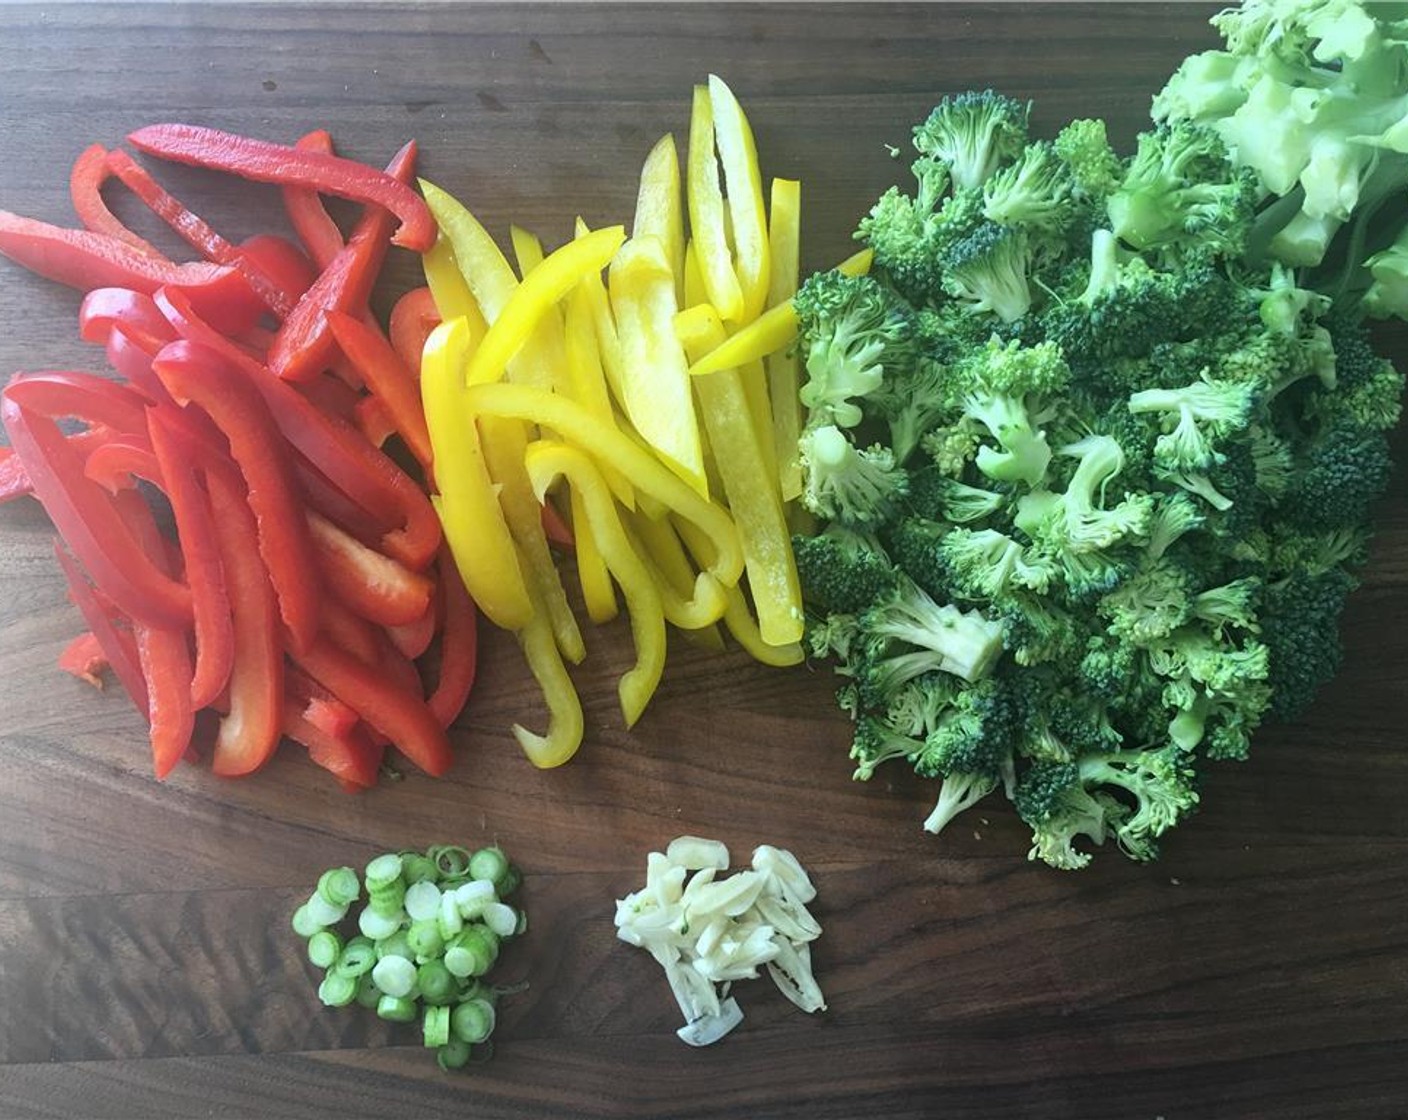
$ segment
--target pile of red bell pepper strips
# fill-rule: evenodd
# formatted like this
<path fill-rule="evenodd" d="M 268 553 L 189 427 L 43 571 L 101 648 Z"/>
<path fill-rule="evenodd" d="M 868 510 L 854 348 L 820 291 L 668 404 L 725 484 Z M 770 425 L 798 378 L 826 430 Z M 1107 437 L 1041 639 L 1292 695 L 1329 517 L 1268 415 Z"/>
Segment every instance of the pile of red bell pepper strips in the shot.
<path fill-rule="evenodd" d="M 433 465 L 417 382 L 422 344 L 439 319 L 427 290 L 402 297 L 384 331 L 368 301 L 390 244 L 424 252 L 437 233 L 429 211 L 412 186 L 416 150 L 409 143 L 383 171 L 335 155 L 327 132 L 313 132 L 291 147 L 183 125 L 155 125 L 127 137 L 140 152 L 278 186 L 298 243 L 271 234 L 233 245 L 164 189 L 130 154 L 93 145 L 74 164 L 69 187 L 82 228 L 65 229 L 0 211 L 0 254 L 82 292 L 80 337 L 103 347 L 115 377 L 87 372 L 24 372 L 12 377 L 0 406 L 11 447 L 0 452 L 0 501 L 31 494 L 42 503 L 59 534 L 55 550 L 88 628 L 60 657 L 60 666 L 95 683 L 108 665 L 149 722 L 157 777 L 201 751 L 193 741 L 198 710 L 220 712 L 210 765 L 217 775 L 246 775 L 266 763 L 284 737 L 301 744 L 349 790 L 373 786 L 389 745 L 427 773 L 440 776 L 452 762 L 446 729 L 463 707 L 475 676 L 475 614 L 426 493 Z M 115 178 L 204 258 L 179 264 L 114 217 L 101 192 Z M 322 205 L 325 194 L 362 204 L 361 215 L 346 236 Z"/>

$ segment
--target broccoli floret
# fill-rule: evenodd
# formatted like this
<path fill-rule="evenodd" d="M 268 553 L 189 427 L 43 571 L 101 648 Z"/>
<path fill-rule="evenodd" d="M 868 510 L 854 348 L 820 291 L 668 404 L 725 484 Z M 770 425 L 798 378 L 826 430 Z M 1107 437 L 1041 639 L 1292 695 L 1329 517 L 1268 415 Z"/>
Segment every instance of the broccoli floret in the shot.
<path fill-rule="evenodd" d="M 1060 455 L 1075 457 L 1079 462 L 1063 494 L 1037 490 L 1019 501 L 1017 525 L 1063 564 L 1067 556 L 1103 552 L 1119 544 L 1146 541 L 1154 505 L 1152 494 L 1127 494 L 1123 499 L 1106 507 L 1101 504 L 1107 488 L 1123 469 L 1124 457 L 1120 445 L 1110 436 L 1092 435 L 1060 449 Z"/>
<path fill-rule="evenodd" d="M 1074 615 L 1046 598 L 1014 591 L 992 605 L 991 613 L 1002 628 L 1004 645 L 1018 665 L 1030 666 L 1048 662 L 1068 665 L 1080 660 L 1088 636 L 1087 629 Z"/>
<path fill-rule="evenodd" d="M 1401 413 L 1405 379 L 1392 363 L 1374 353 L 1366 330 L 1359 324 L 1337 317 L 1329 325 L 1328 332 L 1334 357 L 1335 381 L 1332 387 L 1319 386 L 1305 399 L 1306 416 L 1323 426 L 1347 425 L 1365 429 L 1386 431 L 1397 426 Z"/>
<path fill-rule="evenodd" d="M 959 814 L 994 790 L 1012 766 L 1012 742 L 1017 716 L 1009 691 L 1000 680 L 986 679 L 960 691 L 934 731 L 926 738 L 924 751 L 915 760 L 916 771 L 923 776 L 943 776 L 939 800 L 922 826 L 935 835 Z"/>
<path fill-rule="evenodd" d="M 980 446 L 975 463 L 985 475 L 1000 482 L 1021 482 L 1034 487 L 1042 481 L 1052 454 L 1038 420 L 1050 402 L 1064 392 L 1072 375 L 1057 346 L 1047 343 L 1026 348 L 1016 341 L 1006 344 L 994 338 L 955 367 L 952 381 L 956 402 L 968 417 L 984 426 L 1000 447 Z"/>
<path fill-rule="evenodd" d="M 1261 637 L 1268 650 L 1269 664 L 1268 682 L 1272 690 L 1271 711 L 1278 719 L 1289 721 L 1298 717 L 1310 704 L 1319 688 L 1335 675 L 1343 658 L 1338 626 L 1346 598 L 1357 582 L 1347 571 L 1333 567 L 1315 574 L 1299 574 L 1270 584 L 1265 588 L 1264 605 L 1260 615 Z"/>
<path fill-rule="evenodd" d="M 1203 527 L 1206 521 L 1205 515 L 1191 496 L 1186 491 L 1178 490 L 1158 495 L 1150 518 L 1145 555 L 1152 561 L 1158 561 L 1180 538 Z"/>
<path fill-rule="evenodd" d="M 942 475 L 956 479 L 964 473 L 967 466 L 975 457 L 981 444 L 982 432 L 980 426 L 969 417 L 961 417 L 957 421 L 937 427 L 921 438 L 920 446 L 929 457 L 935 469 Z"/>
<path fill-rule="evenodd" d="M 1060 871 L 1084 868 L 1091 859 L 1090 853 L 1076 850 L 1073 843 L 1082 836 L 1098 846 L 1128 816 L 1128 810 L 1110 795 L 1089 792 L 1081 780 L 1078 767 L 1073 763 L 1038 763 L 1029 767 L 1017 785 L 1014 804 L 1021 818 L 1033 828 L 1033 843 L 1028 859 L 1039 859 Z"/>
<path fill-rule="evenodd" d="M 879 389 L 888 370 L 904 367 L 914 359 L 914 327 L 911 309 L 871 277 L 849 277 L 833 270 L 809 276 L 794 298 L 807 377 L 799 393 L 813 424 L 832 424 L 849 429 L 862 421 L 862 410 L 855 400 Z"/>
<path fill-rule="evenodd" d="M 1294 479 L 1290 488 L 1294 496 L 1283 504 L 1289 517 L 1309 527 L 1347 527 L 1365 522 L 1370 507 L 1387 486 L 1392 467 L 1388 441 L 1382 431 L 1351 426 L 1328 428 L 1300 450 Z"/>
<path fill-rule="evenodd" d="M 1250 234 L 1259 188 L 1254 172 L 1229 160 L 1225 143 L 1212 128 L 1182 120 L 1139 135 L 1136 152 L 1120 185 L 1108 199 L 1108 210 L 1114 233 L 1122 240 L 1140 250 L 1193 246 L 1233 256 L 1240 254 Z"/>
<path fill-rule="evenodd" d="M 834 613 L 826 614 L 808 611 L 804 617 L 804 642 L 808 654 L 815 658 L 834 658 L 844 666 L 848 663 L 860 637 L 858 618 L 852 613 Z"/>
<path fill-rule="evenodd" d="M 912 580 L 902 579 L 892 595 L 866 611 L 861 617 L 861 627 L 871 637 L 913 647 L 909 652 L 919 654 L 926 663 L 924 671 L 931 669 L 946 672 L 971 682 L 981 679 L 991 671 L 1002 652 L 1001 628 L 977 611 L 962 611 L 950 605 L 940 605 Z"/>
<path fill-rule="evenodd" d="M 1068 123 L 1058 134 L 1054 142 L 1055 154 L 1069 166 L 1076 192 L 1087 197 L 1103 199 L 1117 188 L 1122 176 L 1122 167 L 1119 159 L 1109 144 L 1105 122 L 1100 119 L 1078 119 Z"/>
<path fill-rule="evenodd" d="M 973 188 L 957 190 L 934 209 L 935 203 L 922 188 L 918 199 L 905 194 L 897 187 L 891 187 L 877 202 L 859 224 L 855 237 L 873 249 L 875 274 L 889 283 L 911 303 L 921 306 L 942 298 L 942 257 L 950 246 L 972 232 L 983 221 L 981 189 Z"/>
<path fill-rule="evenodd" d="M 1141 647 L 1166 638 L 1194 616 L 1193 587 L 1190 573 L 1179 565 L 1164 560 L 1142 569 L 1100 600 L 1096 608 L 1109 624 L 1109 632 L 1118 639 Z"/>
<path fill-rule="evenodd" d="M 899 732 L 887 723 L 875 717 L 863 715 L 857 720 L 849 756 L 857 763 L 852 780 L 867 781 L 872 778 L 876 769 L 885 762 L 906 758 L 912 760 L 924 750 L 925 744 L 920 740 Z"/>
<path fill-rule="evenodd" d="M 879 444 L 858 449 L 840 429 L 830 424 L 810 429 L 803 434 L 799 446 L 804 476 L 803 505 L 817 516 L 859 528 L 874 527 L 890 520 L 907 495 L 908 475 L 896 464 L 894 452 Z"/>
<path fill-rule="evenodd" d="M 898 574 L 889 559 L 872 539 L 839 526 L 831 526 L 821 533 L 810 537 L 797 536 L 792 539 L 793 552 L 805 600 L 829 612 L 855 615 L 893 591 Z"/>
<path fill-rule="evenodd" d="M 884 383 L 866 398 L 867 411 L 885 421 L 889 428 L 890 446 L 898 463 L 904 464 L 918 447 L 923 436 L 951 414 L 952 408 L 947 388 L 945 368 L 935 361 L 921 358 L 900 369 L 888 371 Z"/>
<path fill-rule="evenodd" d="M 1259 387 L 1255 383 L 1218 381 L 1205 378 L 1177 389 L 1150 389 L 1135 393 L 1129 398 L 1128 407 L 1135 414 L 1154 413 L 1163 417 L 1165 430 L 1156 443 L 1154 450 L 1154 465 L 1169 476 L 1206 474 L 1227 459 L 1218 446 L 1230 439 L 1241 438 L 1250 426 L 1261 402 Z"/>
<path fill-rule="evenodd" d="M 1157 749 L 1092 755 L 1081 758 L 1077 764 L 1080 780 L 1088 786 L 1113 787 L 1132 798 L 1135 804 L 1133 813 L 1115 826 L 1115 836 L 1121 847 L 1133 858 L 1147 860 L 1158 856 L 1157 839 L 1195 809 L 1199 800 L 1192 757 L 1173 744 Z"/>
<path fill-rule="evenodd" d="M 964 686 L 955 676 L 931 671 L 906 683 L 891 696 L 885 710 L 884 723 L 902 735 L 917 739 L 926 739 L 934 732 Z"/>
<path fill-rule="evenodd" d="M 919 152 L 946 165 L 956 186 L 973 188 L 983 185 L 998 167 L 1016 157 L 1027 142 L 1027 124 L 1030 106 L 990 90 L 967 92 L 944 99 L 934 108 L 925 122 L 914 129 L 914 145 Z"/>
<path fill-rule="evenodd" d="M 1040 141 L 1028 145 L 1015 163 L 996 172 L 983 184 L 985 218 L 1002 225 L 1023 227 L 1038 238 L 1061 238 L 1072 223 L 1074 212 L 1072 171 L 1058 156 L 1050 143 Z"/>
<path fill-rule="evenodd" d="M 932 465 L 911 473 L 908 500 L 910 509 L 918 516 L 930 520 L 966 524 L 982 520 L 1003 510 L 1010 501 L 1010 495 L 1003 491 L 980 488 L 958 481 Z"/>
<path fill-rule="evenodd" d="M 990 221 L 980 225 L 968 235 L 948 246 L 942 255 L 944 290 L 964 303 L 970 313 L 990 312 L 1006 323 L 1012 323 L 1025 315 L 1033 304 L 1029 276 L 1032 263 L 1032 245 L 1025 229 L 1006 227 Z"/>

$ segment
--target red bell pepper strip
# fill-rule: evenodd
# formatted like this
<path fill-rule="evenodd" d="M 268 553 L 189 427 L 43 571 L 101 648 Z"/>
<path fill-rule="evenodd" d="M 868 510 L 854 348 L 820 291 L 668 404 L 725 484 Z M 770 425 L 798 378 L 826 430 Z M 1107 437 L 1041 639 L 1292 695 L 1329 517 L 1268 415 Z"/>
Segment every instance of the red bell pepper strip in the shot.
<path fill-rule="evenodd" d="M 329 641 L 369 665 L 377 664 L 380 646 L 375 626 L 352 610 L 349 606 L 334 596 L 330 596 L 324 610 L 323 632 Z"/>
<path fill-rule="evenodd" d="M 192 664 L 186 627 L 157 626 L 134 621 L 133 627 L 139 662 L 147 688 L 149 725 L 155 773 L 159 780 L 164 779 L 182 758 L 190 744 L 194 727 L 194 710 L 191 700 Z M 127 526 L 154 564 L 166 564 L 167 545 L 144 499 L 134 488 L 113 494 L 113 502 Z"/>
<path fill-rule="evenodd" d="M 423 286 L 405 293 L 394 305 L 389 322 L 389 333 L 392 345 L 402 361 L 418 381 L 425 342 L 441 320 L 439 312 L 429 287 Z"/>
<path fill-rule="evenodd" d="M 322 716 L 327 703 L 321 700 L 312 700 L 307 707 L 300 708 L 296 702 L 285 700 L 283 735 L 307 748 L 310 760 L 335 776 L 346 793 L 357 793 L 374 787 L 378 779 L 385 748 L 372 742 L 360 720 L 347 730 L 334 731 L 329 729 Z"/>
<path fill-rule="evenodd" d="M 319 271 L 325 270 L 344 247 L 344 241 L 341 231 L 328 213 L 317 190 L 303 187 L 286 186 L 281 188 L 285 209 L 295 233 Z M 332 155 L 334 151 L 331 135 L 326 130 L 315 130 L 302 137 L 296 144 L 297 149 Z"/>
<path fill-rule="evenodd" d="M 379 329 L 336 309 L 330 309 L 326 314 L 328 324 L 339 347 L 375 397 L 383 403 L 401 437 L 416 460 L 425 468 L 431 463 L 432 451 L 416 375 L 403 363 L 390 342 Z"/>
<path fill-rule="evenodd" d="M 441 776 L 448 771 L 452 761 L 450 746 L 444 728 L 422 698 L 397 684 L 381 666 L 369 664 L 337 645 L 324 634 L 313 648 L 294 659 L 298 665 L 361 715 L 365 721 L 388 738 L 395 747 L 421 769 L 432 776 Z"/>
<path fill-rule="evenodd" d="M 84 632 L 70 642 L 61 653 L 57 663 L 59 668 L 99 690 L 103 688 L 102 672 L 109 667 L 109 662 L 101 644 L 92 632 Z"/>
<path fill-rule="evenodd" d="M 147 126 L 128 135 L 127 140 L 140 150 L 159 158 L 224 171 L 253 181 L 308 188 L 330 195 L 386 209 L 401 222 L 393 238 L 396 244 L 417 252 L 425 252 L 433 245 L 438 229 L 426 203 L 405 182 L 361 163 L 318 151 L 302 149 L 186 124 L 171 123 Z"/>
<path fill-rule="evenodd" d="M 218 354 L 208 348 L 183 340 L 168 345 L 155 358 L 152 366 L 174 399 L 183 406 L 193 403 L 204 411 L 229 440 L 230 453 L 247 485 L 249 505 L 256 519 L 259 549 L 277 597 L 280 614 L 289 631 L 294 648 L 301 651 L 311 645 L 319 625 L 320 594 L 315 555 L 286 447 L 267 405 L 256 389 Z"/>
<path fill-rule="evenodd" d="M 311 401 L 322 411 L 336 416 L 348 422 L 355 422 L 357 405 L 365 398 L 359 392 L 331 373 L 323 373 L 312 379 L 296 383 L 297 390 Z"/>
<path fill-rule="evenodd" d="M 105 344 L 105 352 L 110 366 L 138 391 L 151 402 L 169 401 L 169 395 L 151 368 L 151 360 L 161 347 L 155 345 L 154 341 L 129 332 L 123 324 L 113 324 Z"/>
<path fill-rule="evenodd" d="M 109 234 L 59 227 L 0 210 L 0 253 L 41 276 L 85 292 L 100 287 L 125 287 L 149 294 L 166 285 L 184 291 L 205 318 L 219 330 L 240 331 L 255 323 L 265 308 L 241 275 L 233 269 L 204 262 L 177 264 L 139 249 Z"/>
<path fill-rule="evenodd" d="M 108 167 L 129 189 L 175 232 L 209 261 L 236 269 L 268 308 L 281 318 L 287 317 L 297 299 L 296 295 L 282 289 L 273 278 L 265 274 L 258 262 L 228 241 L 163 187 L 124 151 L 118 149 L 108 153 Z"/>
<path fill-rule="evenodd" d="M 389 439 L 396 434 L 396 426 L 384 403 L 378 397 L 367 395 L 358 400 L 353 411 L 352 421 L 370 444 L 381 449 Z"/>
<path fill-rule="evenodd" d="M 383 625 L 407 625 L 424 616 L 429 608 L 434 588 L 429 578 L 370 548 L 311 510 L 306 517 L 321 571 L 329 587 L 345 604 L 362 617 Z"/>
<path fill-rule="evenodd" d="M 0 411 L 13 446 L 20 456 L 37 497 L 63 538 L 98 586 L 126 616 L 152 625 L 181 626 L 190 622 L 192 609 L 190 589 L 156 567 L 132 536 L 109 495 L 83 475 L 83 461 L 53 420 L 24 406 L 15 394 L 18 385 L 6 389 Z"/>
<path fill-rule="evenodd" d="M 321 471 L 295 449 L 293 453 L 294 468 L 303 498 L 309 508 L 368 544 L 378 542 L 395 528 L 389 521 L 376 519 L 324 476 Z"/>
<path fill-rule="evenodd" d="M 268 358 L 271 370 L 283 379 L 302 380 L 319 372 L 331 361 L 336 348 L 325 314 L 329 309 L 363 311 L 388 249 L 387 239 L 396 217 L 388 210 L 375 205 L 364 211 L 345 247 L 325 269 L 280 328 Z M 388 166 L 388 177 L 402 186 L 424 207 L 423 202 L 403 184 L 413 175 L 417 150 L 413 141 L 403 148 Z M 432 221 L 431 238 L 433 243 L 434 229 Z"/>
<path fill-rule="evenodd" d="M 255 326 L 241 332 L 236 332 L 230 338 L 250 354 L 258 359 L 262 364 L 275 336 L 274 332 L 262 327 Z"/>
<path fill-rule="evenodd" d="M 174 406 L 153 408 L 149 414 L 149 437 L 154 456 L 172 512 L 184 559 L 186 579 L 192 593 L 196 661 L 191 686 L 192 704 L 197 708 L 208 707 L 228 684 L 234 661 L 232 612 L 209 500 L 196 472 L 195 463 L 199 455 L 187 438 L 183 440 Z M 204 454 L 215 454 L 208 444 L 204 444 Z"/>
<path fill-rule="evenodd" d="M 442 611 L 439 677 L 427 703 L 443 727 L 448 728 L 463 709 L 475 680 L 477 665 L 477 611 L 464 585 L 448 548 L 443 547 L 438 560 Z"/>
<path fill-rule="evenodd" d="M 32 494 L 32 486 L 19 456 L 11 447 L 2 447 L 0 451 L 0 505 Z M 66 437 L 80 459 L 85 458 L 92 449 L 111 438 L 111 431 L 105 427 L 100 426 L 70 433 Z"/>
<path fill-rule="evenodd" d="M 89 425 L 104 425 L 118 432 L 140 434 L 146 430 L 145 402 L 141 396 L 128 387 L 91 373 L 75 371 L 23 372 L 14 376 L 5 392 L 27 409 L 51 418 L 74 417 Z"/>
<path fill-rule="evenodd" d="M 147 254 L 157 257 L 165 256 L 157 248 L 131 230 L 109 210 L 101 192 L 103 185 L 113 174 L 107 162 L 108 151 L 104 146 L 95 143 L 83 151 L 76 159 L 70 175 L 70 193 L 72 203 L 82 225 L 88 230 L 109 235 L 125 242 Z"/>
<path fill-rule="evenodd" d="M 409 623 L 397 625 L 389 625 L 385 627 L 387 638 L 400 654 L 409 659 L 414 660 L 419 658 L 427 651 L 434 640 L 438 626 L 437 610 L 434 603 L 430 603 L 420 618 Z"/>
<path fill-rule="evenodd" d="M 130 628 L 120 628 L 115 622 L 112 611 L 104 605 L 84 574 L 79 564 L 65 549 L 60 538 L 54 538 L 54 551 L 69 588 L 70 597 L 80 612 L 129 698 L 140 713 L 146 718 L 149 709 L 146 683 L 140 666 L 136 644 Z"/>
<path fill-rule="evenodd" d="M 206 483 L 232 614 L 233 638 L 233 662 L 228 689 L 228 712 L 221 721 L 212 758 L 212 771 L 222 777 L 248 774 L 263 765 L 273 755 L 282 733 L 284 710 L 284 653 L 279 631 L 277 602 L 269 576 L 260 557 L 258 529 L 239 472 L 212 456 L 200 462 L 200 472 Z"/>
<path fill-rule="evenodd" d="M 131 339 L 153 354 L 168 342 L 175 340 L 176 333 L 148 294 L 124 288 L 97 288 L 85 295 L 79 309 L 79 334 L 83 340 L 91 343 L 106 344 L 115 326 L 120 324 Z"/>
<path fill-rule="evenodd" d="M 318 271 L 314 264 L 300 247 L 284 237 L 271 234 L 257 234 L 240 243 L 239 252 L 295 301 L 301 298 L 317 277 Z M 273 336 L 270 332 L 266 337 L 271 341 Z M 267 341 L 261 349 L 267 349 Z"/>
<path fill-rule="evenodd" d="M 201 320 L 179 292 L 160 291 L 153 298 L 181 337 L 207 345 L 241 370 L 262 394 L 286 439 L 330 482 L 365 511 L 373 522 L 382 526 L 384 551 L 416 570 L 423 570 L 432 561 L 440 540 L 440 523 L 425 493 L 418 484 L 346 422 L 321 411 L 292 386 L 270 376 L 268 371 Z M 334 516 L 324 506 L 319 509 L 351 532 L 358 532 L 357 524 Z"/>

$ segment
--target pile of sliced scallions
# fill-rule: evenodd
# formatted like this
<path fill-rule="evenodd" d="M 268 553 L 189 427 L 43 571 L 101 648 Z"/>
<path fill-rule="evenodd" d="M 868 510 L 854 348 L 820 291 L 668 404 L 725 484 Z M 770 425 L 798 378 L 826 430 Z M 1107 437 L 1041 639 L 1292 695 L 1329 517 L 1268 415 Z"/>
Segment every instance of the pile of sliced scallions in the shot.
<path fill-rule="evenodd" d="M 321 876 L 315 890 L 293 915 L 292 929 L 307 940 L 308 959 L 325 973 L 317 993 L 325 1006 L 344 1007 L 354 1003 L 376 1010 L 378 1017 L 393 1022 L 421 1021 L 424 1045 L 435 1049 L 442 1070 L 463 1068 L 470 1060 L 490 1057 L 498 996 L 507 989 L 493 987 L 484 979 L 498 957 L 501 943 L 525 931 L 526 915 L 505 901 L 519 885 L 520 875 L 497 846 L 470 852 L 462 847 L 446 845 L 378 856 L 367 864 L 362 878 L 350 867 L 331 868 Z M 356 919 L 358 934 L 348 937 L 336 930 L 365 892 L 366 902 Z"/>

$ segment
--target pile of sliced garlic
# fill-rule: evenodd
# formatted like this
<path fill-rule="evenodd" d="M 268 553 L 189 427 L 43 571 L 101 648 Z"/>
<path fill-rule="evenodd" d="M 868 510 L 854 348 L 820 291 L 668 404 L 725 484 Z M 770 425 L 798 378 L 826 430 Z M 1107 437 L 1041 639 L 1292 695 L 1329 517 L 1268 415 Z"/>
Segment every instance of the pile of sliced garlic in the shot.
<path fill-rule="evenodd" d="M 817 894 L 808 874 L 790 852 L 767 845 L 754 849 L 751 869 L 724 876 L 731 860 L 726 846 L 717 841 L 683 835 L 670 843 L 664 853 L 649 853 L 645 888 L 617 901 L 615 922 L 620 940 L 649 951 L 662 966 L 687 1025 L 677 1033 L 688 1045 L 705 1046 L 722 1038 L 741 1022 L 744 1014 L 729 993 L 733 981 L 756 978 L 764 965 L 781 991 L 804 1012 L 824 1011 L 826 1004 L 811 969 L 810 943 L 822 934 L 820 926 L 805 907 Z"/>

